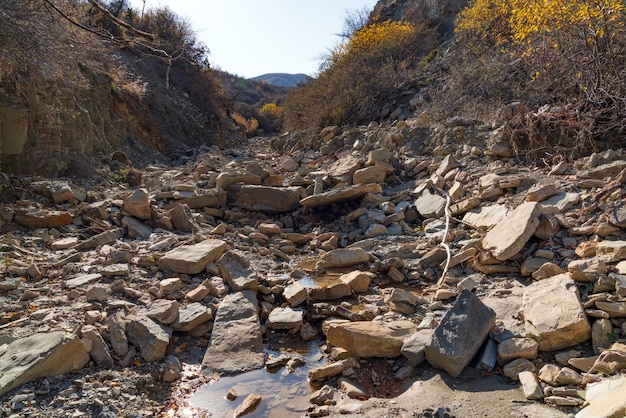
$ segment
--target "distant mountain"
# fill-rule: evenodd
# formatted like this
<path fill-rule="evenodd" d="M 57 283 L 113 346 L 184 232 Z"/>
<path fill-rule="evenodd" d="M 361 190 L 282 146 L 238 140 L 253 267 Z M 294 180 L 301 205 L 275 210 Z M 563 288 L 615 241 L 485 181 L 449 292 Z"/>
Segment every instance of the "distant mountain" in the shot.
<path fill-rule="evenodd" d="M 300 84 L 304 84 L 309 82 L 312 78 L 305 74 L 298 74 L 276 73 L 270 73 L 251 78 L 249 80 L 260 82 L 264 82 L 271 85 L 282 87 L 294 87 Z"/>

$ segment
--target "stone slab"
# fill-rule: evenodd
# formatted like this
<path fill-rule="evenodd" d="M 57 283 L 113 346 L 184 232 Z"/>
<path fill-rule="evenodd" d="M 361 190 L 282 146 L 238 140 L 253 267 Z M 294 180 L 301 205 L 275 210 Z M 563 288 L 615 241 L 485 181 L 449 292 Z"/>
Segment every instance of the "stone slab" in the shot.
<path fill-rule="evenodd" d="M 518 254 L 535 231 L 539 223 L 539 217 L 540 211 L 538 202 L 527 202 L 521 204 L 487 233 L 483 240 L 483 248 L 491 252 L 497 260 L 507 260 Z"/>
<path fill-rule="evenodd" d="M 208 239 L 197 244 L 179 247 L 165 254 L 158 262 L 158 267 L 162 270 L 170 270 L 178 273 L 197 274 L 204 270 L 208 263 L 216 260 L 223 254 L 227 247 L 227 243 L 223 241 L 215 239 Z"/>

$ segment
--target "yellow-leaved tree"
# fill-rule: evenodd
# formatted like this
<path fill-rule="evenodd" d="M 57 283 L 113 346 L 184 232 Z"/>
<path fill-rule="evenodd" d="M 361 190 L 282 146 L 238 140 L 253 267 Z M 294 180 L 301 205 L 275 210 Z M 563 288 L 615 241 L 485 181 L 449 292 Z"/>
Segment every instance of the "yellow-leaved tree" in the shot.
<path fill-rule="evenodd" d="M 612 138 L 626 138 L 626 65 L 626 8 L 621 0 L 473 0 L 457 18 L 455 31 L 460 44 L 478 58 L 490 55 L 500 61 L 503 74 L 516 67 L 516 75 L 524 74 L 526 79 L 524 89 L 526 99 L 535 100 L 531 105 L 554 104 L 563 109 L 561 121 L 542 132 L 553 131 L 551 139 L 566 135 L 577 139 L 575 147 L 586 146 L 592 148 Z"/>

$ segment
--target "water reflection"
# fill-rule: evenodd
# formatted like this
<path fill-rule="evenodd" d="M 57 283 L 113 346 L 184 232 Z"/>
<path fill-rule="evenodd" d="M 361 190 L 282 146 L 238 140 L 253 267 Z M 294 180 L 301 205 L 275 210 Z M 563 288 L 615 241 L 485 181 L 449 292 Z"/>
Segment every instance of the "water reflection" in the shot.
<path fill-rule="evenodd" d="M 235 410 L 249 394 L 254 393 L 262 396 L 263 400 L 254 412 L 246 415 L 246 417 L 279 417 L 304 415 L 310 405 L 309 400 L 311 394 L 320 387 L 312 387 L 307 378 L 308 371 L 313 368 L 324 364 L 325 360 L 322 355 L 318 342 L 310 342 L 305 350 L 291 354 L 295 356 L 300 356 L 306 360 L 306 365 L 297 369 L 290 374 L 285 366 L 273 373 L 263 369 L 253 371 L 230 377 L 223 377 L 219 380 L 203 386 L 192 396 L 189 402 L 192 407 L 205 408 L 211 417 L 232 417 Z M 278 356 L 285 351 L 267 349 L 266 354 L 274 356 Z M 231 389 L 238 397 L 232 401 L 227 399 L 226 395 Z"/>

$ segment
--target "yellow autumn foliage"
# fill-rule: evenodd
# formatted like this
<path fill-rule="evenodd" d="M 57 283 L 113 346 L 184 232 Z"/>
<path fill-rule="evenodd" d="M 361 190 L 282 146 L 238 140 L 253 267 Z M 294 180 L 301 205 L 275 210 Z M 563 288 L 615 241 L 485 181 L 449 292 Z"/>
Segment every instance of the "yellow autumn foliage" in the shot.
<path fill-rule="evenodd" d="M 283 109 L 275 103 L 265 103 L 259 110 L 259 112 L 263 115 L 269 119 L 277 119 L 281 117 L 282 115 Z"/>

